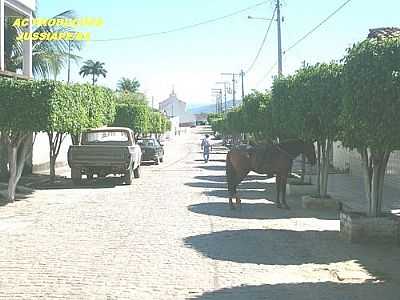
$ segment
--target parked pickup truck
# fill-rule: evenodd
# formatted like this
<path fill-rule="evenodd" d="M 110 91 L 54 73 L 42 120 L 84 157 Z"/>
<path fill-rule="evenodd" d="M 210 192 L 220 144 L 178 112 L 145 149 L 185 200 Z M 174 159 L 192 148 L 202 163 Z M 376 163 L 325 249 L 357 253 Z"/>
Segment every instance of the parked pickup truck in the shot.
<path fill-rule="evenodd" d="M 83 175 L 86 175 L 88 179 L 92 179 L 96 174 L 98 178 L 105 177 L 110 174 L 122 174 L 124 181 L 131 185 L 133 178 L 140 178 L 140 168 L 142 152 L 140 146 L 135 143 L 133 131 L 128 128 L 120 127 L 107 127 L 87 131 L 83 134 L 81 140 L 81 145 L 70 146 L 68 153 L 68 163 L 71 169 L 71 177 L 74 184 L 80 184 Z"/>

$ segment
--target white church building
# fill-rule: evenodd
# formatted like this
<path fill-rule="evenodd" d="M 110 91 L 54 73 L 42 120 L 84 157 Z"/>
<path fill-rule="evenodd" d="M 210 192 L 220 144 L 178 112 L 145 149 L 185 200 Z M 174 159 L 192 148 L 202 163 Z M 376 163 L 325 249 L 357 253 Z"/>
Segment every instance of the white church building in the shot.
<path fill-rule="evenodd" d="M 174 89 L 173 89 L 169 97 L 163 101 L 159 103 L 159 110 L 165 113 L 170 118 L 174 118 L 179 117 L 179 126 L 184 127 L 192 126 L 196 124 L 196 119 L 194 115 L 186 110 L 187 104 L 183 100 L 178 99 Z"/>

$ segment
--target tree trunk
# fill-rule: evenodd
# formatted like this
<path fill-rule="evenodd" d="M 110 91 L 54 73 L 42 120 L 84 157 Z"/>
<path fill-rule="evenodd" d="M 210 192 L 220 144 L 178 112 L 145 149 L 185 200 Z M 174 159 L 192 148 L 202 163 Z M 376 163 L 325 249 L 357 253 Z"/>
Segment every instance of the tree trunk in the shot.
<path fill-rule="evenodd" d="M 372 209 L 370 208 L 371 200 L 371 193 L 372 173 L 372 169 L 370 163 L 369 155 L 367 147 L 359 150 L 359 152 L 361 156 L 361 162 L 363 171 L 364 185 L 364 189 L 366 198 L 369 206 L 368 208 L 368 212 Z"/>
<path fill-rule="evenodd" d="M 321 159 L 321 145 L 319 141 L 317 141 L 317 192 L 320 197 L 321 194 Z"/>
<path fill-rule="evenodd" d="M 306 164 L 306 161 L 305 156 L 302 152 L 301 157 L 301 182 L 304 183 L 305 181 Z"/>
<path fill-rule="evenodd" d="M 367 200 L 369 205 L 368 208 L 368 216 L 373 217 L 378 217 L 382 212 L 383 193 L 384 185 L 384 178 L 388 161 L 390 156 L 391 151 L 379 152 L 375 153 L 365 148 L 359 151 L 361 155 L 362 161 L 362 165 L 364 172 L 364 186 Z"/>
<path fill-rule="evenodd" d="M 327 197 L 327 193 L 328 179 L 329 171 L 330 151 L 330 142 L 329 140 L 325 140 L 322 145 L 322 165 L 320 171 L 321 175 L 320 176 L 321 178 L 320 197 Z"/>
<path fill-rule="evenodd" d="M 5 181 L 9 179 L 8 160 L 8 152 L 7 148 L 6 139 L 2 136 L 0 136 L 0 181 Z"/>
<path fill-rule="evenodd" d="M 81 134 L 71 134 L 71 138 L 73 146 L 74 145 L 80 145 Z"/>
<path fill-rule="evenodd" d="M 50 149 L 49 153 L 50 159 L 50 182 L 54 182 L 56 174 L 55 170 L 56 160 L 59 154 L 63 140 L 64 140 L 65 136 L 63 133 L 57 133 L 50 132 L 46 133 L 48 134 Z"/>
<path fill-rule="evenodd" d="M 10 175 L 8 185 L 8 201 L 12 203 L 15 199 L 15 195 L 17 182 L 16 177 L 17 179 L 17 156 L 18 150 L 17 146 L 11 145 L 9 145 L 8 154 L 9 163 L 10 171 Z"/>
<path fill-rule="evenodd" d="M 30 144 L 29 133 L 19 137 L 10 137 L 10 140 L 8 144 L 8 155 L 10 172 L 10 176 L 8 186 L 8 201 L 13 202 L 15 199 L 16 188 L 17 184 L 21 177 L 27 155 L 28 155 L 31 148 L 31 142 Z"/>

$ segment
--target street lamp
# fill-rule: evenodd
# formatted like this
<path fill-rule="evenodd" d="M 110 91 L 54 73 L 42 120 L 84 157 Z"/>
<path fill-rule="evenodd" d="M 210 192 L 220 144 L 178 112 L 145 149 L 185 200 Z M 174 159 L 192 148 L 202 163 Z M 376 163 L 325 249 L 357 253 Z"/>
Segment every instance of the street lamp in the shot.
<path fill-rule="evenodd" d="M 271 21 L 272 19 L 265 18 L 259 17 L 248 16 L 248 19 L 262 20 L 267 21 Z"/>

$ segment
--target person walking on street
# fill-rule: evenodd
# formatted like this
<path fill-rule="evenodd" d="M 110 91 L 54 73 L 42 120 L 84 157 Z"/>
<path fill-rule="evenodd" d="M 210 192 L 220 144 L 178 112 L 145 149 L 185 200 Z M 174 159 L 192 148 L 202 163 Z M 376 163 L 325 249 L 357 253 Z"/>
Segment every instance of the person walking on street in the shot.
<path fill-rule="evenodd" d="M 205 163 L 207 163 L 209 159 L 209 152 L 210 152 L 212 148 L 208 138 L 209 138 L 209 135 L 207 134 L 204 139 L 203 139 L 201 144 L 201 148 L 203 151 L 203 156 Z"/>

